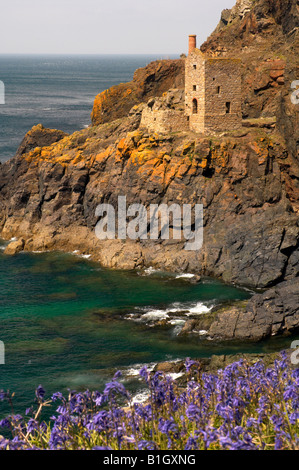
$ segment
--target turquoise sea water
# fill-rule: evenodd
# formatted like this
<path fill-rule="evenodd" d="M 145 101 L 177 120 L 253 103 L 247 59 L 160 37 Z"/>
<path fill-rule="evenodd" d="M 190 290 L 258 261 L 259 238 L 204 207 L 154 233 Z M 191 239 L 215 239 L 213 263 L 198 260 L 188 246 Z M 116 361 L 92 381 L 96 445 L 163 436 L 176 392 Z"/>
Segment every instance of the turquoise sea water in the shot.
<path fill-rule="evenodd" d="M 139 320 L 141 314 L 152 312 L 162 315 L 171 309 L 186 311 L 179 316 L 184 319 L 190 310 L 200 312 L 204 306 L 218 305 L 231 300 L 241 300 L 250 297 L 248 291 L 206 278 L 199 285 L 192 285 L 186 278 L 177 279 L 175 275 L 159 272 L 131 272 L 106 270 L 94 263 L 73 255 L 58 253 L 32 254 L 22 253 L 14 257 L 0 255 L 0 340 L 4 342 L 6 349 L 6 364 L 0 366 L 0 388 L 16 392 L 15 400 L 21 412 L 34 399 L 34 388 L 41 383 L 49 393 L 59 390 L 66 392 L 68 388 L 78 390 L 87 389 L 100 389 L 118 368 L 125 372 L 132 368 L 140 368 L 141 364 L 148 364 L 160 361 L 209 356 L 215 354 L 279 349 L 280 344 L 276 341 L 259 345 L 222 345 L 204 341 L 201 337 L 195 338 L 177 336 L 177 327 L 173 325 L 154 327 L 144 321 Z"/>
<path fill-rule="evenodd" d="M 178 337 L 179 323 L 157 327 L 139 318 L 163 317 L 170 311 L 178 312 L 179 318 L 187 319 L 188 313 L 202 314 L 205 308 L 233 300 L 247 299 L 251 292 L 208 279 L 195 286 L 186 279 L 159 272 L 120 272 L 103 269 L 98 265 L 76 256 L 58 253 L 32 254 L 21 253 L 14 257 L 6 257 L 0 249 L 0 341 L 4 342 L 6 350 L 6 365 L 0 365 L 0 388 L 15 392 L 16 411 L 23 412 L 33 401 L 35 387 L 42 383 L 49 395 L 58 390 L 65 392 L 69 389 L 100 389 L 116 370 L 137 370 L 143 364 L 151 364 L 160 361 L 209 356 L 213 354 L 279 350 L 286 342 L 277 340 L 257 345 L 223 345 L 206 342 L 202 338 Z M 46 126 L 71 132 L 88 125 L 94 96 L 101 91 L 119 82 L 131 80 L 135 69 L 145 65 L 157 57 L 144 56 L 118 57 L 15 57 L 0 56 L 0 79 L 6 84 L 6 106 L 0 106 L 0 162 L 13 156 L 25 133 L 35 124 L 41 122 Z M 137 392 L 139 385 L 132 380 L 128 385 Z M 0 405 L 0 416 L 9 410 Z"/>

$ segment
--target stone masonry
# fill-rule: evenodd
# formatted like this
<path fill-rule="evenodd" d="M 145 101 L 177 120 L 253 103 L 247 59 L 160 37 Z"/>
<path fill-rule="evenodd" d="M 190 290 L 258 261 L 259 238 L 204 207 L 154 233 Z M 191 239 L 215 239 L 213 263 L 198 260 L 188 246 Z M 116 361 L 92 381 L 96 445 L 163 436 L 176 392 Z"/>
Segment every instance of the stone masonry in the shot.
<path fill-rule="evenodd" d="M 242 127 L 241 96 L 241 60 L 224 57 L 209 58 L 204 55 L 196 46 L 196 36 L 192 34 L 189 38 L 189 53 L 185 63 L 185 98 L 182 93 L 178 96 L 179 90 L 171 90 L 158 99 L 151 99 L 144 108 L 140 126 L 151 132 L 164 133 L 186 131 L 190 130 L 199 133 L 205 134 L 211 132 L 223 132 L 237 129 Z"/>
<path fill-rule="evenodd" d="M 189 42 L 189 54 L 186 59 L 185 74 L 185 113 L 189 118 L 190 129 L 196 132 L 205 133 L 210 131 L 219 132 L 227 131 L 237 129 L 242 126 L 241 99 L 241 77 L 240 60 L 220 57 L 214 58 L 205 57 L 203 53 L 195 47 L 190 47 L 190 40 Z"/>
<path fill-rule="evenodd" d="M 143 109 L 140 127 L 148 129 L 149 132 L 168 133 L 182 131 L 189 131 L 189 125 L 187 117 L 184 113 L 184 90 L 172 89 L 159 98 L 154 98 L 148 101 L 147 105 Z"/>

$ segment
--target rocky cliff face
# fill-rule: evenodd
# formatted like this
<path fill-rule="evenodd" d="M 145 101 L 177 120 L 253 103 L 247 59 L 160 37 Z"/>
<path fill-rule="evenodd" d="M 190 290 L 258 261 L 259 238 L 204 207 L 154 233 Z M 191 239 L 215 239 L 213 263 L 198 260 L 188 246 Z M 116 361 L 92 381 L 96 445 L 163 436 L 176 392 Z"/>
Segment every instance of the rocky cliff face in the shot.
<path fill-rule="evenodd" d="M 280 94 L 284 85 L 290 90 L 289 79 L 297 80 L 298 76 L 298 62 L 296 58 L 299 44 L 299 7 L 298 0 L 238 0 L 235 7 L 231 10 L 225 10 L 222 14 L 221 20 L 215 31 L 200 48 L 204 53 L 214 56 L 239 56 L 241 51 L 243 70 L 243 117 L 256 117 L 270 115 L 275 112 L 280 99 Z"/>
<path fill-rule="evenodd" d="M 184 88 L 184 60 L 163 60 L 150 63 L 147 67 L 136 70 L 132 82 L 117 85 L 99 94 L 95 99 L 91 116 L 92 124 L 97 125 L 112 121 L 113 120 L 127 116 L 131 108 L 134 106 L 147 101 L 151 98 L 160 96 L 171 88 Z"/>
<path fill-rule="evenodd" d="M 261 130 L 245 130 L 230 136 L 203 138 L 185 133 L 172 136 L 152 135 L 137 129 L 138 119 L 132 117 L 79 132 L 47 147 L 38 147 L 12 160 L 1 168 L 1 227 L 4 238 L 18 236 L 26 239 L 25 248 L 38 250 L 60 248 L 67 250 L 77 249 L 93 254 L 94 258 L 110 267 L 133 268 L 151 265 L 178 271 L 188 270 L 221 278 L 226 281 L 263 287 L 298 276 L 299 270 L 298 242 L 299 238 L 298 217 L 289 200 L 288 188 L 285 183 L 285 169 L 288 165 L 288 153 L 276 134 L 268 134 Z M 109 203 L 117 208 L 117 196 L 126 195 L 128 204 L 141 203 L 147 206 L 152 203 L 186 203 L 191 204 L 204 203 L 204 246 L 200 252 L 187 252 L 180 241 L 139 241 L 126 243 L 116 240 L 101 242 L 96 238 L 94 229 L 96 224 L 95 209 L 99 203 Z"/>
<path fill-rule="evenodd" d="M 7 239 L 15 236 L 21 239 L 18 248 L 30 250 L 60 249 L 90 254 L 105 266 L 131 269 L 146 266 L 153 266 L 176 271 L 191 271 L 254 287 L 268 287 L 299 277 L 299 257 L 298 190 L 299 186 L 298 145 L 298 105 L 291 103 L 289 84 L 294 74 L 292 67 L 297 66 L 295 53 L 297 1 L 287 2 L 292 9 L 286 9 L 284 0 L 260 0 L 253 2 L 238 2 L 238 9 L 228 12 L 215 32 L 202 47 L 208 54 L 241 54 L 244 61 L 243 86 L 244 114 L 253 117 L 275 113 L 277 117 L 277 128 L 244 128 L 234 132 L 201 137 L 190 132 L 154 135 L 140 129 L 140 102 L 163 93 L 170 88 L 183 88 L 183 60 L 156 63 L 136 72 L 132 83 L 114 87 L 96 98 L 93 113 L 93 126 L 69 136 L 37 126 L 26 137 L 15 158 L 0 167 L 0 235 Z M 204 245 L 198 253 L 185 251 L 183 242 L 174 240 L 99 241 L 95 235 L 96 218 L 95 211 L 98 204 L 109 203 L 116 207 L 118 196 L 126 196 L 128 205 L 133 203 L 152 204 L 204 204 Z M 265 86 L 258 85 L 260 74 L 270 80 Z M 293 29 L 289 27 L 289 10 L 295 15 Z M 284 50 L 282 59 L 274 56 Z"/>

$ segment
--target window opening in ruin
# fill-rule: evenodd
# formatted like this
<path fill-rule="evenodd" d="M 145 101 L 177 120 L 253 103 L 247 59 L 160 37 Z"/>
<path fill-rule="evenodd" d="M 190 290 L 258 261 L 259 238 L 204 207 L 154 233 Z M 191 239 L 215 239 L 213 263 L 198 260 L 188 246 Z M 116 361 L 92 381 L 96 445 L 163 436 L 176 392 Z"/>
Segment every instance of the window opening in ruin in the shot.
<path fill-rule="evenodd" d="M 196 99 L 193 99 L 192 106 L 193 104 L 193 114 L 197 114 L 198 112 L 198 103 Z"/>
<path fill-rule="evenodd" d="M 226 102 L 226 114 L 230 114 L 231 112 L 231 103 L 230 102 Z"/>

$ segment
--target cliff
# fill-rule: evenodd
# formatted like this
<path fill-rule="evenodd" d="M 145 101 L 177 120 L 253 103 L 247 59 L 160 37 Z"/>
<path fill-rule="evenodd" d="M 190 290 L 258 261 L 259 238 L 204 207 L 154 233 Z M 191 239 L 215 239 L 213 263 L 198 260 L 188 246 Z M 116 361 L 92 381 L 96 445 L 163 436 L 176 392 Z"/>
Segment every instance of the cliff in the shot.
<path fill-rule="evenodd" d="M 152 266 L 175 271 L 190 271 L 253 287 L 269 287 L 299 277 L 299 257 L 298 190 L 299 186 L 298 139 L 298 106 L 290 101 L 290 85 L 298 66 L 296 61 L 298 5 L 295 0 L 289 1 L 287 9 L 283 0 L 261 0 L 246 3 L 242 0 L 233 10 L 222 15 L 221 23 L 202 48 L 208 54 L 241 56 L 243 64 L 243 115 L 258 119 L 254 126 L 218 135 L 200 136 L 191 132 L 153 134 L 139 128 L 141 103 L 151 98 L 163 95 L 169 88 L 183 88 L 184 61 L 161 61 L 137 71 L 132 82 L 114 87 L 96 97 L 93 113 L 93 126 L 69 136 L 37 126 L 27 135 L 15 157 L 0 167 L 0 235 L 7 239 L 17 237 L 22 240 L 17 249 L 33 250 L 60 249 L 68 251 L 78 250 L 109 267 L 130 269 Z M 98 204 L 109 203 L 116 207 L 118 195 L 127 196 L 127 204 L 141 203 L 147 206 L 152 203 L 204 204 L 204 244 L 200 252 L 187 252 L 180 241 L 171 240 L 101 241 L 95 237 L 96 216 L 95 211 Z M 261 117 L 277 117 L 277 128 L 264 126 Z M 266 85 L 258 85 L 261 78 Z"/>
<path fill-rule="evenodd" d="M 136 69 L 132 82 L 117 85 L 99 94 L 95 99 L 91 116 L 92 124 L 97 125 L 112 121 L 113 120 L 127 116 L 131 108 L 143 102 L 147 101 L 152 97 L 160 96 L 171 88 L 184 88 L 184 60 L 164 60 L 153 62 L 144 68 Z"/>
<path fill-rule="evenodd" d="M 61 248 L 69 251 L 77 249 L 84 253 L 89 253 L 106 266 L 121 268 L 135 268 L 149 265 L 179 271 L 187 270 L 218 277 L 231 282 L 263 287 L 297 276 L 299 271 L 298 242 L 299 238 L 298 217 L 290 201 L 287 183 L 289 159 L 287 149 L 275 133 L 271 135 L 259 129 L 245 129 L 236 135 L 200 138 L 191 134 L 168 136 L 151 135 L 136 128 L 138 121 L 133 117 L 85 130 L 66 137 L 49 146 L 38 147 L 12 160 L 1 167 L 1 217 L 0 224 L 3 238 L 24 237 L 26 250 L 40 250 Z M 99 203 L 111 203 L 115 208 L 118 195 L 126 195 L 128 205 L 137 202 L 145 205 L 175 202 L 193 204 L 202 202 L 204 206 L 204 247 L 199 253 L 185 251 L 181 242 L 169 241 L 100 241 L 96 238 L 94 229 L 96 224 L 95 209 Z"/>

